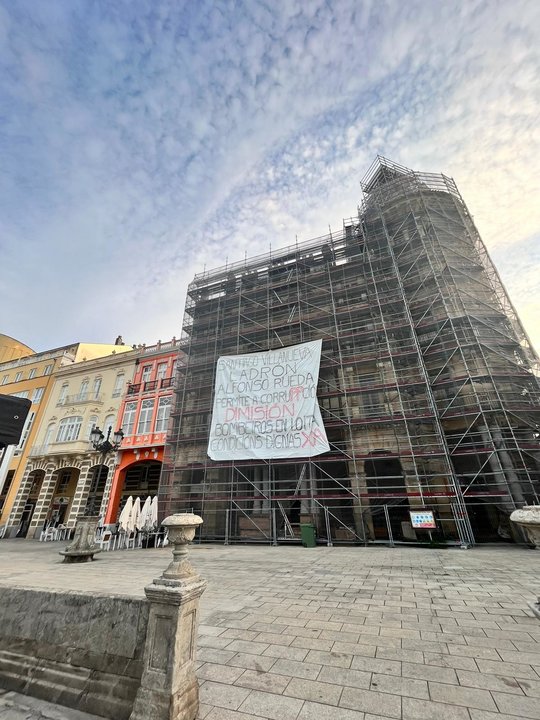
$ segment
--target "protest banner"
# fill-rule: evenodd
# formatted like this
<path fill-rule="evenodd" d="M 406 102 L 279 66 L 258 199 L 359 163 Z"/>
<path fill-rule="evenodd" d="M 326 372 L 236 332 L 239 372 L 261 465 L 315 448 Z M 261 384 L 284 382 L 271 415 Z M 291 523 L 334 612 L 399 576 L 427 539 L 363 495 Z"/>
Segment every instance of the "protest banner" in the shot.
<path fill-rule="evenodd" d="M 213 410 L 208 449 L 208 454 L 212 460 L 268 459 L 310 457 L 329 451 L 329 447 L 316 395 L 322 344 L 322 339 L 265 352 L 220 357 L 217 362 Z"/>

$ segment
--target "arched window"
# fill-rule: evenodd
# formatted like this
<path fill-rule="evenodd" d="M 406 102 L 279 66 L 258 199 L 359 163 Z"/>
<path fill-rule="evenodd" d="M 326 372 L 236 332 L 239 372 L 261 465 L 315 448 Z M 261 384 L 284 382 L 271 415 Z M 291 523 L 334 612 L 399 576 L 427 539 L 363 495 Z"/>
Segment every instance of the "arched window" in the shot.
<path fill-rule="evenodd" d="M 72 416 L 62 419 L 60 422 L 56 440 L 56 442 L 71 442 L 77 440 L 79 436 L 83 418 L 80 416 Z"/>
<path fill-rule="evenodd" d="M 60 391 L 58 402 L 59 404 L 63 404 L 65 402 L 67 395 L 69 387 L 69 383 L 63 383 L 63 384 Z"/>
<path fill-rule="evenodd" d="M 44 446 L 48 446 L 52 440 L 56 428 L 56 424 L 54 423 L 50 423 L 47 428 L 43 443 Z"/>
<path fill-rule="evenodd" d="M 101 377 L 98 377 L 94 379 L 93 385 L 92 398 L 94 399 L 98 399 L 99 395 L 101 389 L 102 379 Z"/>
<path fill-rule="evenodd" d="M 93 415 L 89 417 L 87 425 L 86 435 L 86 439 L 90 441 L 90 435 L 92 431 L 92 430 L 98 423 L 98 417 L 94 415 Z"/>
<path fill-rule="evenodd" d="M 88 379 L 84 379 L 86 380 L 83 380 L 80 387 L 79 398 L 81 400 L 87 400 L 88 398 L 88 393 L 89 383 Z"/>
<path fill-rule="evenodd" d="M 125 379 L 124 373 L 118 373 L 116 377 L 115 383 L 113 391 L 113 397 L 117 397 L 121 395 L 123 389 L 124 381 L 124 377 Z"/>
<path fill-rule="evenodd" d="M 115 428 L 116 416 L 117 415 L 111 414 L 105 417 L 103 428 L 103 432 L 106 436 L 108 431 L 109 427 L 111 427 L 111 434 L 115 432 Z"/>

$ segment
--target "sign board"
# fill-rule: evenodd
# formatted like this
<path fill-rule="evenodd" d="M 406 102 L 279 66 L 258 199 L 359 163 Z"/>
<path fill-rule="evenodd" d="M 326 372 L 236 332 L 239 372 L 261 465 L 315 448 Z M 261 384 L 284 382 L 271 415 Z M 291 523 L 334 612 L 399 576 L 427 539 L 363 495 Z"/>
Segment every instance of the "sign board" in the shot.
<path fill-rule="evenodd" d="M 31 400 L 7 395 L 0 395 L 0 447 L 10 445 L 17 445 L 20 441 L 28 414 L 32 404 Z"/>
<path fill-rule="evenodd" d="M 409 512 L 411 521 L 412 527 L 416 529 L 437 529 L 437 525 L 435 520 L 433 511 L 429 510 L 415 510 Z"/>
<path fill-rule="evenodd" d="M 329 447 L 316 395 L 318 380 L 322 339 L 265 352 L 220 357 L 217 362 L 213 410 L 207 454 L 214 460 L 266 459 L 312 457 L 328 451 Z"/>

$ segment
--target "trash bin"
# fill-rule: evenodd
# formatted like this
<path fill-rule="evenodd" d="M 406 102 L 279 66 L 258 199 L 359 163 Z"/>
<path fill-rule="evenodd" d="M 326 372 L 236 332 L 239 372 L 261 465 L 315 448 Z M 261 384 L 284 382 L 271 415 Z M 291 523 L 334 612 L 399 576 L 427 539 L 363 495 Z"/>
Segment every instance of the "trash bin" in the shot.
<path fill-rule="evenodd" d="M 315 526 L 312 524 L 300 524 L 301 537 L 302 545 L 305 547 L 316 547 L 315 534 Z"/>

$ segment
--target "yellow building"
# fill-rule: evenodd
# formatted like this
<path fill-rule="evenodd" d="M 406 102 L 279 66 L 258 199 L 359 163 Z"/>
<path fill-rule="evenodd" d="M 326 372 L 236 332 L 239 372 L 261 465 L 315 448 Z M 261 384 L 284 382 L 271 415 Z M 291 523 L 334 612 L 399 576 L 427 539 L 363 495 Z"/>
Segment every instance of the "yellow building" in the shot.
<path fill-rule="evenodd" d="M 110 427 L 112 435 L 120 427 L 119 412 L 127 385 L 133 378 L 136 363 L 141 351 L 133 351 L 72 364 L 58 370 L 47 402 L 44 407 L 33 445 L 28 448 L 28 458 L 8 523 L 8 532 L 17 536 L 38 537 L 45 526 L 61 524 L 71 528 L 75 527 L 77 518 L 87 511 L 97 514 L 104 514 L 114 473 L 116 455 L 113 451 L 105 456 L 93 448 L 89 441 L 92 429 L 98 426 L 106 436 Z"/>
<path fill-rule="evenodd" d="M 28 347 L 26 356 L 16 356 L 16 352 L 22 352 L 26 346 L 6 336 L 1 336 L 5 353 L 15 354 L 15 359 L 0 363 L 0 393 L 32 399 L 32 404 L 19 445 L 8 447 L 4 452 L 0 464 L 0 526 L 6 534 L 21 529 L 21 524 L 28 526 L 33 510 L 29 507 L 25 510 L 26 503 L 13 514 L 12 511 L 27 462 L 29 449 L 33 446 L 43 411 L 46 406 L 59 369 L 84 360 L 88 361 L 98 357 L 132 351 L 129 346 L 108 344 L 78 343 L 35 354 Z M 28 497 L 32 497 L 31 491 Z"/>
<path fill-rule="evenodd" d="M 34 350 L 19 341 L 6 335 L 0 334 L 0 363 L 8 362 L 19 358 L 34 354 Z"/>

